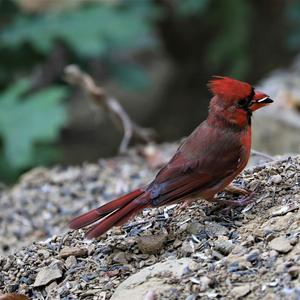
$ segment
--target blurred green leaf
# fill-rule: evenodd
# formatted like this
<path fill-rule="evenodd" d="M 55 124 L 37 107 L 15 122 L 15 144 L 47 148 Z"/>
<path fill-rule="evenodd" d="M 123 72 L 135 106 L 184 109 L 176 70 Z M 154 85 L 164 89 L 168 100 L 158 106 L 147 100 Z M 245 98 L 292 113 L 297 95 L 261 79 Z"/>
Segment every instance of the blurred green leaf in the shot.
<path fill-rule="evenodd" d="M 297 51 L 300 47 L 300 1 L 298 0 L 291 0 L 286 7 L 286 17 L 290 26 L 290 33 L 287 39 L 288 46 L 292 49 L 297 49 Z"/>
<path fill-rule="evenodd" d="M 181 0 L 177 0 L 176 2 L 176 6 L 177 12 L 181 15 L 185 15 L 183 16 L 189 15 L 193 15 L 197 14 L 204 13 L 205 10 L 210 0 L 187 0 L 183 1 Z"/>
<path fill-rule="evenodd" d="M 112 65 L 111 67 L 112 73 L 114 77 L 123 87 L 127 89 L 140 90 L 144 89 L 149 85 L 150 79 L 147 72 L 138 65 L 133 63 L 131 64 L 126 64 Z"/>
<path fill-rule="evenodd" d="M 2 138 L 2 146 L 3 150 L 2 163 L 8 165 L 13 169 L 21 169 L 33 165 L 36 161 L 35 144 L 38 142 L 53 142 L 57 139 L 61 127 L 65 124 L 66 118 L 66 113 L 64 107 L 60 102 L 62 98 L 66 96 L 66 89 L 59 87 L 50 87 L 41 91 L 25 96 L 21 96 L 30 89 L 29 82 L 25 80 L 20 80 L 0 95 L 0 134 Z"/>
<path fill-rule="evenodd" d="M 45 15 L 33 16 L 17 16 L 14 23 L 7 27 L 0 35 L 0 41 L 5 47 L 17 48 L 26 42 L 29 43 L 39 51 L 47 55 L 53 48 L 54 43 L 59 40 L 65 43 L 74 51 L 80 55 L 85 56 L 100 56 L 109 51 L 115 47 L 129 48 L 138 47 L 139 40 L 143 40 L 143 37 L 150 32 L 150 25 L 145 15 L 150 13 L 142 9 L 142 5 L 132 6 L 129 9 L 125 7 L 117 7 L 105 4 L 98 6 L 81 8 L 76 10 L 60 12 L 49 12 Z"/>

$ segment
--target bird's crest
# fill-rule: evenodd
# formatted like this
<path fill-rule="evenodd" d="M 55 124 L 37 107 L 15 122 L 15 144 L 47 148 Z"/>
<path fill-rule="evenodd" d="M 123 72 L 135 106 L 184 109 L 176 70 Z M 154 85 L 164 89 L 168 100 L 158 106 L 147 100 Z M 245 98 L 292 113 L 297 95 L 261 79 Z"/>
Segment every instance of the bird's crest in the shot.
<path fill-rule="evenodd" d="M 223 99 L 228 100 L 235 100 L 242 99 L 247 97 L 251 94 L 252 90 L 252 88 L 250 84 L 243 82 L 227 77 L 217 76 L 213 76 L 213 78 L 208 84 L 209 89 L 213 94 L 223 98 Z"/>

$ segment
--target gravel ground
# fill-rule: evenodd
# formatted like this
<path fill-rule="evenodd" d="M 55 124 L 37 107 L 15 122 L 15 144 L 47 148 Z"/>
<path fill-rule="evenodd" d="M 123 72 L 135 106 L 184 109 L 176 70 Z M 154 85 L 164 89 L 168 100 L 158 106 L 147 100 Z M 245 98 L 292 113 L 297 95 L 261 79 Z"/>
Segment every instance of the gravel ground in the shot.
<path fill-rule="evenodd" d="M 148 183 L 153 177 L 156 171 L 155 167 L 169 158 L 176 148 L 175 144 L 166 144 L 152 155 L 154 147 L 148 146 L 146 154 L 139 149 L 130 151 L 127 156 L 104 160 L 99 160 L 98 164 L 91 164 L 87 163 L 77 167 L 56 167 L 52 169 L 37 168 L 25 174 L 15 186 L 11 188 L 0 187 L 0 254 L 8 254 L 35 241 L 45 239 L 63 233 L 67 230 L 67 224 L 71 216 L 75 216 L 89 210 L 137 187 Z M 148 164 L 145 164 L 145 155 L 147 160 Z"/>
<path fill-rule="evenodd" d="M 226 212 L 216 205 L 200 200 L 179 214 L 175 206 L 146 210 L 122 228 L 115 228 L 97 240 L 91 241 L 84 239 L 84 231 L 67 231 L 66 225 L 71 215 L 79 214 L 133 188 L 149 181 L 155 171 L 145 165 L 145 160 L 134 151 L 127 157 L 102 161 L 98 165 L 87 164 L 79 168 L 55 168 L 51 170 L 37 169 L 29 173 L 13 188 L 1 191 L 0 242 L 4 256 L 0 257 L 0 290 L 4 293 L 16 292 L 25 294 L 32 299 L 110 299 L 117 287 L 127 278 L 149 266 L 168 260 L 188 258 L 194 262 L 193 267 L 186 267 L 180 277 L 165 273 L 156 274 L 157 286 L 144 297 L 153 300 L 155 293 L 160 294 L 160 299 L 212 299 L 216 298 L 231 299 L 237 298 L 258 299 L 300 299 L 300 245 L 298 241 L 300 232 L 300 155 L 247 170 L 236 180 L 236 184 L 255 190 L 256 204 Z M 175 149 L 166 145 L 161 151 L 167 157 Z M 157 153 L 150 159 L 147 155 L 148 165 L 156 165 Z M 10 255 L 11 248 L 18 249 L 23 245 L 30 245 Z M 223 193 L 219 196 L 227 199 L 235 196 Z M 167 284 L 168 288 L 160 291 L 160 284 Z M 47 241 L 30 243 L 51 236 Z"/>

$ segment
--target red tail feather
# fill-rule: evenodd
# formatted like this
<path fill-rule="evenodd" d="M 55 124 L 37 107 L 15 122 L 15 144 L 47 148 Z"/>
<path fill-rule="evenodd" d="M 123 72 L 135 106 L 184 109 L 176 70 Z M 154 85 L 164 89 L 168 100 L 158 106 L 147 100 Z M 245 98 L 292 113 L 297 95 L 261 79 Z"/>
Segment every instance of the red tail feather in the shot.
<path fill-rule="evenodd" d="M 110 229 L 111 227 L 125 223 L 128 219 L 139 212 L 144 208 L 148 206 L 144 203 L 147 201 L 147 195 L 145 195 L 145 198 L 142 196 L 136 199 L 135 199 L 124 207 L 116 211 L 95 225 L 88 231 L 86 236 L 90 239 L 93 238 L 100 236 Z"/>
<path fill-rule="evenodd" d="M 75 218 L 68 224 L 71 229 L 78 229 L 84 227 L 93 223 L 101 219 L 109 214 L 112 214 L 101 222 L 94 227 L 94 228 L 99 226 L 108 219 L 113 220 L 110 226 L 105 222 L 107 229 L 103 231 L 103 233 L 113 226 L 117 222 L 122 220 L 116 219 L 117 218 L 121 218 L 125 216 L 130 210 L 126 207 L 133 202 L 132 201 L 143 194 L 145 190 L 139 189 L 129 193 L 106 204 L 88 212 L 80 216 Z M 138 202 L 134 202 L 136 207 L 140 206 Z M 134 209 L 133 206 L 130 206 L 132 211 Z M 115 218 L 110 217 L 116 216 Z M 119 212 L 119 214 L 115 213 Z M 97 235 L 92 235 L 95 236 Z"/>

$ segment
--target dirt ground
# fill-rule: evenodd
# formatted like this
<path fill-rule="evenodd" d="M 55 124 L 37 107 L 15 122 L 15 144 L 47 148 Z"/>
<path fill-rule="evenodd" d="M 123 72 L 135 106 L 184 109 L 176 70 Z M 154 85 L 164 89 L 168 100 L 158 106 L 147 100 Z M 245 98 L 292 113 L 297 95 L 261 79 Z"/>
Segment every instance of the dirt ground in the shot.
<path fill-rule="evenodd" d="M 15 187 L 2 189 L 0 207 L 0 238 L 2 255 L 0 259 L 0 292 L 5 293 L 22 293 L 33 299 L 118 299 L 124 298 L 152 300 L 157 299 L 183 299 L 187 300 L 202 299 L 300 299 L 300 211 L 300 156 L 282 159 L 248 169 L 236 180 L 235 184 L 255 191 L 255 202 L 244 208 L 225 210 L 218 205 L 200 200 L 179 213 L 176 206 L 146 210 L 122 228 L 115 228 L 99 239 L 90 241 L 84 238 L 84 231 L 67 231 L 67 223 L 70 218 L 149 181 L 155 172 L 155 163 L 164 156 L 168 157 L 175 147 L 167 145 L 160 149 L 162 157 L 140 157 L 135 150 L 129 156 L 101 161 L 97 164 L 86 164 L 81 167 L 58 167 L 50 170 L 38 169 L 29 173 Z M 231 194 L 223 193 L 218 197 L 225 200 L 239 197 Z"/>

